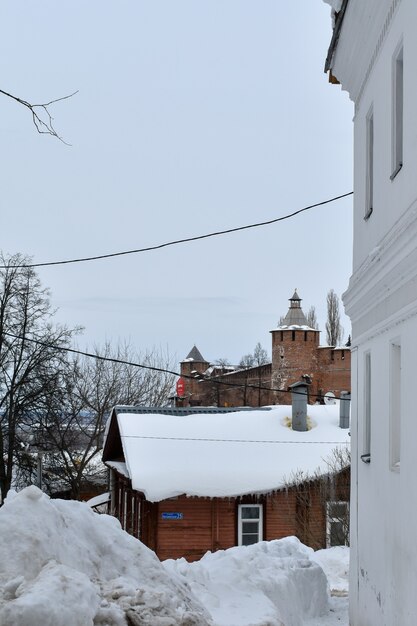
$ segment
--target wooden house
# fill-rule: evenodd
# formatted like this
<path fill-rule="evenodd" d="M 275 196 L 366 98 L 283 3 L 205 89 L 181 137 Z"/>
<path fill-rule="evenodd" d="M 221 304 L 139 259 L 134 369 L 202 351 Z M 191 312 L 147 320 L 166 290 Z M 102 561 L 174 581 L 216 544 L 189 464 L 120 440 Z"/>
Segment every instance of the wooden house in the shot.
<path fill-rule="evenodd" d="M 308 430 L 300 433 L 292 429 L 292 406 L 278 406 L 255 410 L 204 408 L 182 409 L 145 409 L 141 407 L 115 407 L 110 418 L 104 447 L 103 460 L 110 469 L 111 512 L 117 517 L 126 531 L 139 538 L 162 559 L 184 557 L 190 561 L 201 558 L 206 552 L 294 535 L 311 547 L 318 548 L 347 543 L 348 529 L 349 469 L 346 464 L 349 441 L 348 431 L 339 427 L 338 406 L 308 406 Z"/>

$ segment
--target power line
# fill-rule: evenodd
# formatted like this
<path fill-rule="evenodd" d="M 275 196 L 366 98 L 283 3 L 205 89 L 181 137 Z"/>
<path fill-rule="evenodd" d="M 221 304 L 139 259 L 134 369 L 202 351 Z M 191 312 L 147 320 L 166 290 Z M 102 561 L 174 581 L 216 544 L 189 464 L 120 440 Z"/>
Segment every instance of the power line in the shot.
<path fill-rule="evenodd" d="M 232 443 L 248 443 L 271 444 L 315 444 L 346 445 L 350 445 L 350 441 L 309 441 L 265 440 L 232 439 L 212 438 L 173 437 L 152 436 L 130 435 L 122 435 L 122 438 L 127 438 L 153 440 L 184 441 L 200 442 Z"/>
<path fill-rule="evenodd" d="M 214 232 L 202 235 L 179 239 L 148 247 L 118 252 L 100 255 L 57 261 L 37 263 L 12 265 L 0 265 L 0 269 L 17 268 L 30 268 L 52 266 L 70 264 L 99 260 L 153 251 L 172 246 L 223 235 L 269 225 L 289 219 L 305 211 L 334 202 L 340 199 L 353 195 L 353 191 L 302 208 L 284 216 L 265 221 Z"/>
<path fill-rule="evenodd" d="M 198 376 L 193 376 L 180 373 L 176 371 L 138 363 L 113 357 L 107 357 L 92 353 L 87 352 L 64 346 L 57 346 L 37 339 L 15 335 L 9 332 L 3 332 L 4 335 L 23 341 L 28 341 L 44 347 L 53 349 L 59 351 L 75 354 L 98 360 L 145 369 L 162 373 L 169 374 L 183 378 L 194 380 L 198 379 Z M 289 393 L 288 391 L 276 388 L 263 386 L 258 384 L 249 384 L 245 382 L 241 383 L 233 383 L 211 378 L 200 378 L 199 380 L 203 383 L 215 384 L 229 387 L 271 391 L 279 393 Z M 291 390 L 291 394 L 301 395 L 313 398 L 322 398 L 323 396 L 319 394 L 306 393 Z M 344 401 L 351 401 L 345 397 Z M 341 398 L 334 397 L 340 400 Z"/>

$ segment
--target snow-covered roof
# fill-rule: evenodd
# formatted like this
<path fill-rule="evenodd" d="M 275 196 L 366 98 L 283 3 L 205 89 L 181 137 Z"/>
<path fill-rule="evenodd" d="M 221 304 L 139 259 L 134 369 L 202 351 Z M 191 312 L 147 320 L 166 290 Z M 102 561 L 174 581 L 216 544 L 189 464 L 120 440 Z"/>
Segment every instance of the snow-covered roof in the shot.
<path fill-rule="evenodd" d="M 313 328 L 307 325 L 302 325 L 298 324 L 286 325 L 284 324 L 279 326 L 271 331 L 269 332 L 273 332 L 277 330 L 299 330 L 314 331 L 319 332 L 318 329 Z"/>
<path fill-rule="evenodd" d="M 236 367 L 232 365 L 218 365 L 214 364 L 209 367 L 204 373 L 205 375 L 209 376 L 214 373 L 220 371 L 221 373 L 228 372 L 232 372 L 236 371 Z"/>
<path fill-rule="evenodd" d="M 340 11 L 343 1 L 344 0 L 323 0 L 325 3 L 330 5 L 333 10 L 337 12 Z"/>
<path fill-rule="evenodd" d="M 130 475 L 125 463 L 124 462 L 112 461 L 108 461 L 106 464 L 113 469 L 114 469 L 120 474 L 128 478 L 130 477 Z"/>
<path fill-rule="evenodd" d="M 316 348 L 321 349 L 340 350 L 345 351 L 343 350 L 349 351 L 351 350 L 350 346 L 343 345 L 341 346 L 330 346 L 326 345 L 324 346 L 319 346 Z"/>
<path fill-rule="evenodd" d="M 101 494 L 100 494 L 88 500 L 86 503 L 92 508 L 99 506 L 106 503 L 110 501 L 110 492 L 106 492 Z"/>
<path fill-rule="evenodd" d="M 307 412 L 313 428 L 306 432 L 296 432 L 287 426 L 292 412 L 291 406 L 275 406 L 268 410 L 238 411 L 234 413 L 209 414 L 201 413 L 183 416 L 113 412 L 112 419 L 116 421 L 127 472 L 132 481 L 133 488 L 143 493 L 149 501 L 158 501 L 183 494 L 190 496 L 213 497 L 229 497 L 252 493 L 266 493 L 284 487 L 299 472 L 312 477 L 316 470 L 323 474 L 329 473 L 328 461 L 336 447 L 349 445 L 348 431 L 338 428 L 339 406 L 310 405 Z M 109 457 L 106 464 L 116 467 Z"/>

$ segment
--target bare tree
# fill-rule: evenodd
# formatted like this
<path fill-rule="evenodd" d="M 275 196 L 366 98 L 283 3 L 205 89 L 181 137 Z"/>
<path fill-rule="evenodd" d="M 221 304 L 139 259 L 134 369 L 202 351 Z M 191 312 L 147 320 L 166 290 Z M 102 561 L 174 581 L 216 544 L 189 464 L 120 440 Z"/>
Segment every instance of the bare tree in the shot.
<path fill-rule="evenodd" d="M 249 353 L 241 357 L 240 361 L 239 362 L 239 368 L 243 369 L 247 369 L 251 368 L 255 366 L 255 359 L 253 354 Z"/>
<path fill-rule="evenodd" d="M 339 298 L 332 288 L 327 295 L 327 313 L 326 332 L 328 345 L 333 346 L 337 346 L 341 341 L 343 337 L 343 329 L 340 322 Z"/>
<path fill-rule="evenodd" d="M 0 89 L 0 94 L 1 94 L 11 99 L 27 108 L 31 114 L 33 123 L 39 134 L 48 134 L 58 139 L 64 144 L 69 145 L 58 133 L 55 128 L 53 122 L 53 117 L 50 110 L 51 105 L 70 98 L 79 92 L 77 91 L 62 97 L 46 102 L 35 104 L 29 102 L 19 97 Z"/>
<path fill-rule="evenodd" d="M 253 352 L 254 357 L 255 365 L 258 366 L 266 364 L 269 361 L 267 352 L 261 345 L 259 341 L 254 348 L 254 354 Z"/>
<path fill-rule="evenodd" d="M 111 410 L 116 404 L 131 405 L 164 406 L 172 392 L 175 376 L 165 371 L 173 368 L 173 363 L 169 356 L 160 350 L 154 349 L 142 355 L 136 353 L 127 345 L 114 349 L 107 343 L 102 349 L 96 348 L 95 352 L 108 360 L 78 357 L 70 361 L 48 411 L 40 418 L 41 430 L 39 437 L 47 454 L 44 471 L 48 489 L 52 494 L 58 491 L 69 491 L 71 498 L 78 498 L 83 484 L 105 483 L 105 469 L 101 462 L 101 455 L 105 426 Z M 148 369 L 136 367 L 131 363 L 140 363 L 156 369 Z"/>
<path fill-rule="evenodd" d="M 328 545 L 349 545 L 349 510 L 350 488 L 350 466 L 351 462 L 350 451 L 347 447 L 336 447 L 324 461 L 327 466 L 326 471 L 319 469 L 312 472 L 297 470 L 291 473 L 285 482 L 287 493 L 292 493 L 295 501 L 295 518 L 296 534 L 300 540 L 316 549 L 322 547 L 325 540 Z M 327 519 L 327 537 L 322 537 L 320 516 L 316 515 L 317 506 L 321 507 L 324 515 Z"/>
<path fill-rule="evenodd" d="M 0 285 L 0 487 L 2 500 L 7 495 L 17 468 L 24 459 L 27 443 L 36 425 L 36 412 L 47 403 L 56 386 L 64 359 L 64 353 L 55 346 L 67 346 L 74 332 L 64 327 L 54 326 L 52 322 L 53 312 L 50 306 L 48 291 L 43 288 L 33 268 L 25 267 L 31 260 L 20 255 L 6 258 L 1 254 Z"/>
<path fill-rule="evenodd" d="M 215 361 L 215 364 L 223 368 L 228 367 L 230 366 L 230 362 L 227 358 L 223 357 L 221 357 Z"/>
<path fill-rule="evenodd" d="M 246 354 L 241 359 L 239 363 L 239 367 L 244 370 L 243 383 L 242 387 L 243 391 L 243 405 L 246 406 L 249 398 L 253 403 L 253 393 L 248 393 L 250 390 L 248 386 L 252 374 L 252 385 L 258 384 L 258 397 L 257 402 L 258 406 L 261 406 L 262 371 L 260 366 L 267 364 L 269 360 L 267 352 L 258 341 L 255 347 L 253 353 Z M 257 380 L 253 380 L 253 371 L 251 375 L 248 371 L 253 368 L 259 368 L 254 372 Z"/>
<path fill-rule="evenodd" d="M 259 341 L 255 347 L 253 353 L 249 353 L 245 355 L 241 358 L 239 363 L 239 367 L 243 369 L 247 369 L 258 366 L 263 365 L 269 362 L 267 351 L 263 348 Z"/>
<path fill-rule="evenodd" d="M 318 330 L 319 328 L 317 320 L 316 311 L 315 307 L 313 304 L 308 311 L 306 317 L 308 324 L 309 327 Z"/>
<path fill-rule="evenodd" d="M 282 326 L 284 325 L 285 317 L 286 316 L 281 315 L 278 321 L 278 327 Z"/>

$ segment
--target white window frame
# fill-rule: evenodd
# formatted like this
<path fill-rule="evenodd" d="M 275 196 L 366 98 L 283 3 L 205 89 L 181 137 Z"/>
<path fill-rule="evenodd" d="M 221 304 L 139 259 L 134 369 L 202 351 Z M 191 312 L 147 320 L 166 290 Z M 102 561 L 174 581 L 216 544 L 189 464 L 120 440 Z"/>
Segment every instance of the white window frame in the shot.
<path fill-rule="evenodd" d="M 242 531 L 243 526 L 243 522 L 258 522 L 258 538 L 256 543 L 263 540 L 263 504 L 239 504 L 238 507 L 238 545 L 241 546 L 243 545 L 242 541 L 242 537 L 244 533 Z M 259 512 L 258 518 L 242 518 L 242 508 L 258 508 Z"/>
<path fill-rule="evenodd" d="M 401 458 L 401 340 L 398 338 L 390 342 L 390 356 L 389 360 L 390 374 L 390 385 L 389 390 L 390 394 L 389 403 L 390 425 L 390 467 L 392 471 L 399 471 Z"/>
<path fill-rule="evenodd" d="M 403 43 L 401 42 L 394 53 L 392 65 L 392 173 L 389 179 L 393 180 L 401 169 L 403 165 L 404 131 L 404 78 L 403 55 Z"/>
<path fill-rule="evenodd" d="M 362 448 L 363 452 L 361 456 L 362 461 L 369 463 L 371 459 L 371 446 L 372 424 L 372 409 L 371 405 L 372 389 L 372 379 L 371 356 L 371 352 L 367 350 L 364 354 L 363 391 L 364 389 L 363 400 L 363 446 Z"/>
<path fill-rule="evenodd" d="M 128 496 L 126 488 L 124 491 L 123 498 L 123 513 L 122 526 L 123 530 L 126 530 L 127 522 L 127 512 Z"/>
<path fill-rule="evenodd" d="M 331 542 L 331 525 L 334 523 L 340 523 L 341 518 L 330 514 L 330 510 L 333 505 L 342 506 L 344 505 L 346 509 L 346 519 L 348 524 L 350 511 L 349 501 L 339 500 L 341 501 L 330 501 L 326 502 L 326 548 L 334 547 Z M 344 545 L 349 545 L 347 540 Z"/>
<path fill-rule="evenodd" d="M 365 211 L 364 219 L 367 220 L 373 212 L 374 196 L 374 117 L 373 106 L 371 106 L 366 118 L 366 188 Z"/>

